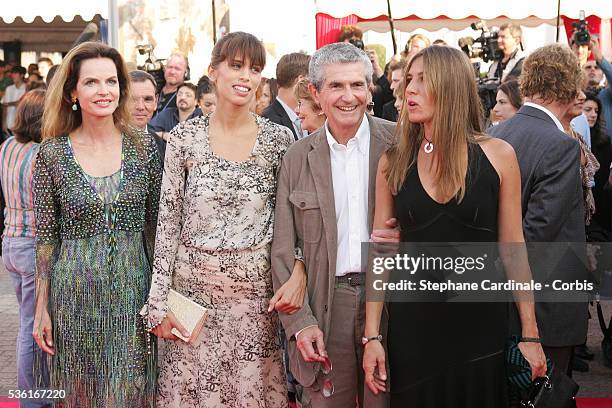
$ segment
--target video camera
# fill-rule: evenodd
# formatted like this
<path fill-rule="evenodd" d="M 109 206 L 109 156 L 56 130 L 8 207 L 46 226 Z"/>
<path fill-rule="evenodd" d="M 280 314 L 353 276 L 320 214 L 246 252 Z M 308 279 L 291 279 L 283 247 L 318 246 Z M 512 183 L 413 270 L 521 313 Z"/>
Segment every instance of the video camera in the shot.
<path fill-rule="evenodd" d="M 458 45 L 469 58 L 479 58 L 486 62 L 502 59 L 502 53 L 499 49 L 498 42 L 498 32 L 489 30 L 484 21 L 481 20 L 470 25 L 472 29 L 481 31 L 480 36 L 476 38 L 468 37 L 463 37 L 458 40 Z M 484 79 L 480 77 L 480 62 L 473 63 L 478 87 L 478 91 L 486 118 L 496 103 L 497 90 L 500 82 L 500 78 L 490 78 Z"/>
<path fill-rule="evenodd" d="M 571 23 L 574 29 L 573 38 L 574 43 L 580 46 L 585 45 L 589 45 L 591 38 L 590 34 L 587 27 L 588 23 L 585 18 L 585 14 L 584 10 L 580 10 L 579 15 L 579 21 Z"/>
<path fill-rule="evenodd" d="M 362 50 L 364 50 L 364 42 L 361 40 L 357 38 L 351 38 L 349 41 L 351 44 Z"/>
<path fill-rule="evenodd" d="M 480 30 L 481 32 L 480 36 L 476 38 L 468 37 L 463 37 L 458 40 L 459 47 L 467 54 L 469 58 L 480 58 L 485 62 L 493 61 L 493 60 L 502 58 L 501 52 L 498 46 L 498 32 L 489 30 L 484 21 L 481 20 L 470 25 L 473 30 Z"/>
<path fill-rule="evenodd" d="M 154 77 L 157 84 L 158 89 L 155 91 L 159 92 L 165 84 L 163 59 L 159 59 L 155 57 L 153 47 L 151 44 L 146 44 L 142 45 L 137 45 L 136 48 L 140 55 L 145 55 L 148 57 L 142 65 L 137 66 L 138 69 L 145 71 L 149 73 Z"/>

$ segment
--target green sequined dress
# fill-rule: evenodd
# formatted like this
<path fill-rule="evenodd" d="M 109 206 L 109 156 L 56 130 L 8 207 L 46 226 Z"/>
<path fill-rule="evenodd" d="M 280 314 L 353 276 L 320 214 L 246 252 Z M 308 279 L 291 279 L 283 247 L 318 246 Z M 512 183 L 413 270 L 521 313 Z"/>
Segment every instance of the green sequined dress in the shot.
<path fill-rule="evenodd" d="M 48 308 L 52 321 L 55 352 L 50 365 L 50 388 L 66 390 L 65 407 L 139 407 L 152 406 L 154 402 L 156 366 L 155 346 L 150 341 L 138 312 L 147 299 L 151 278 L 151 269 L 147 254 L 152 254 L 162 171 L 159 154 L 153 138 L 141 134 L 123 137 L 121 169 L 115 175 L 100 178 L 87 175 L 76 160 L 68 136 L 61 136 L 43 141 L 37 158 L 33 188 L 37 229 L 36 262 L 37 282 L 43 293 L 48 293 Z"/>

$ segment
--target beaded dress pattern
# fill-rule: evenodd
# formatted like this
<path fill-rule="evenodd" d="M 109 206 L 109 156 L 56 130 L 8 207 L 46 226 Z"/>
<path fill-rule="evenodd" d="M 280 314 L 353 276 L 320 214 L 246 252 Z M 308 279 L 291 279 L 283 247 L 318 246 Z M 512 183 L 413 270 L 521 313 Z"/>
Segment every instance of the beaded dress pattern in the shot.
<path fill-rule="evenodd" d="M 37 283 L 40 295 L 48 295 L 48 307 L 52 322 L 55 352 L 50 365 L 50 388 L 67 390 L 63 407 L 144 407 L 154 405 L 156 365 L 155 347 L 150 341 L 138 313 L 147 296 L 151 278 L 151 267 L 147 256 L 153 251 L 161 175 L 161 162 L 155 142 L 149 135 L 137 134 L 123 137 L 121 170 L 109 177 L 92 177 L 86 174 L 75 158 L 68 136 L 60 136 L 43 141 L 37 160 L 33 184 L 35 213 L 37 226 L 36 261 Z"/>
<path fill-rule="evenodd" d="M 151 293 L 143 314 L 148 328 L 156 326 L 167 314 L 167 295 L 170 287 L 206 307 L 210 312 L 199 338 L 192 344 L 176 341 L 164 341 L 164 355 L 161 359 L 157 406 L 198 408 L 211 407 L 287 407 L 287 390 L 278 336 L 278 321 L 276 313 L 267 313 L 267 304 L 273 293 L 270 269 L 270 256 L 277 177 L 281 159 L 293 138 L 290 130 L 254 115 L 259 130 L 251 155 L 247 160 L 240 162 L 229 161 L 215 154 L 210 148 L 208 140 L 209 115 L 180 124 L 173 130 L 167 147 L 154 261 L 154 272 Z"/>

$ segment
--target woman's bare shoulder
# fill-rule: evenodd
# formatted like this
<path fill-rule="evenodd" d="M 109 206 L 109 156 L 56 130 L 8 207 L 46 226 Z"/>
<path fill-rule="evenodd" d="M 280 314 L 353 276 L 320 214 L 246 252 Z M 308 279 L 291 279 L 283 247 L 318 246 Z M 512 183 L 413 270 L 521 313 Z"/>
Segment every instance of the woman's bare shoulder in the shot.
<path fill-rule="evenodd" d="M 517 158 L 513 147 L 507 142 L 501 139 L 485 135 L 477 138 L 477 141 L 489 161 L 495 169 L 500 177 L 503 178 L 503 174 L 512 169 L 513 167 L 518 166 Z"/>

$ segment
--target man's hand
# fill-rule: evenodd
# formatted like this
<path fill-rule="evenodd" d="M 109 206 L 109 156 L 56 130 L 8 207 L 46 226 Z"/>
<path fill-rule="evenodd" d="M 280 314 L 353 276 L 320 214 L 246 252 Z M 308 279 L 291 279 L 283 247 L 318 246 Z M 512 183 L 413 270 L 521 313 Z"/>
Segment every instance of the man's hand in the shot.
<path fill-rule="evenodd" d="M 542 347 L 540 343 L 526 342 L 520 342 L 518 345 L 519 349 L 524 357 L 528 362 L 531 368 L 532 374 L 532 380 L 536 378 L 544 376 L 547 372 L 547 368 L 546 357 L 543 351 Z"/>
<path fill-rule="evenodd" d="M 179 340 L 179 337 L 172 333 L 172 329 L 175 328 L 185 337 L 188 338 L 190 334 L 182 325 L 171 311 L 168 312 L 161 323 L 151 330 L 151 334 L 152 333 L 159 338 L 162 338 L 170 340 Z"/>
<path fill-rule="evenodd" d="M 386 392 L 386 383 L 385 352 L 380 341 L 373 340 L 367 343 L 365 346 L 363 358 L 363 367 L 365 375 L 364 379 L 366 384 L 376 396 L 380 392 Z"/>
<path fill-rule="evenodd" d="M 603 58 L 603 55 L 597 38 L 593 38 L 591 35 L 591 39 L 589 44 L 589 48 L 592 53 L 593 56 L 597 63 L 600 63 Z"/>
<path fill-rule="evenodd" d="M 385 222 L 386 226 L 390 229 L 376 229 L 372 231 L 371 237 L 371 241 L 377 243 L 398 243 L 400 239 L 400 232 L 398 228 L 397 221 L 394 217 Z"/>
<path fill-rule="evenodd" d="M 316 326 L 312 326 L 304 329 L 299 333 L 296 339 L 297 347 L 305 362 L 324 362 L 327 355 L 327 353 L 325 349 L 323 332 Z M 316 346 L 316 351 L 313 346 L 313 342 Z"/>
<path fill-rule="evenodd" d="M 307 284 L 307 276 L 304 263 L 296 259 L 293 271 L 289 280 L 282 285 L 270 300 L 269 305 L 268 312 L 275 310 L 278 312 L 286 313 L 291 315 L 302 308 Z"/>

